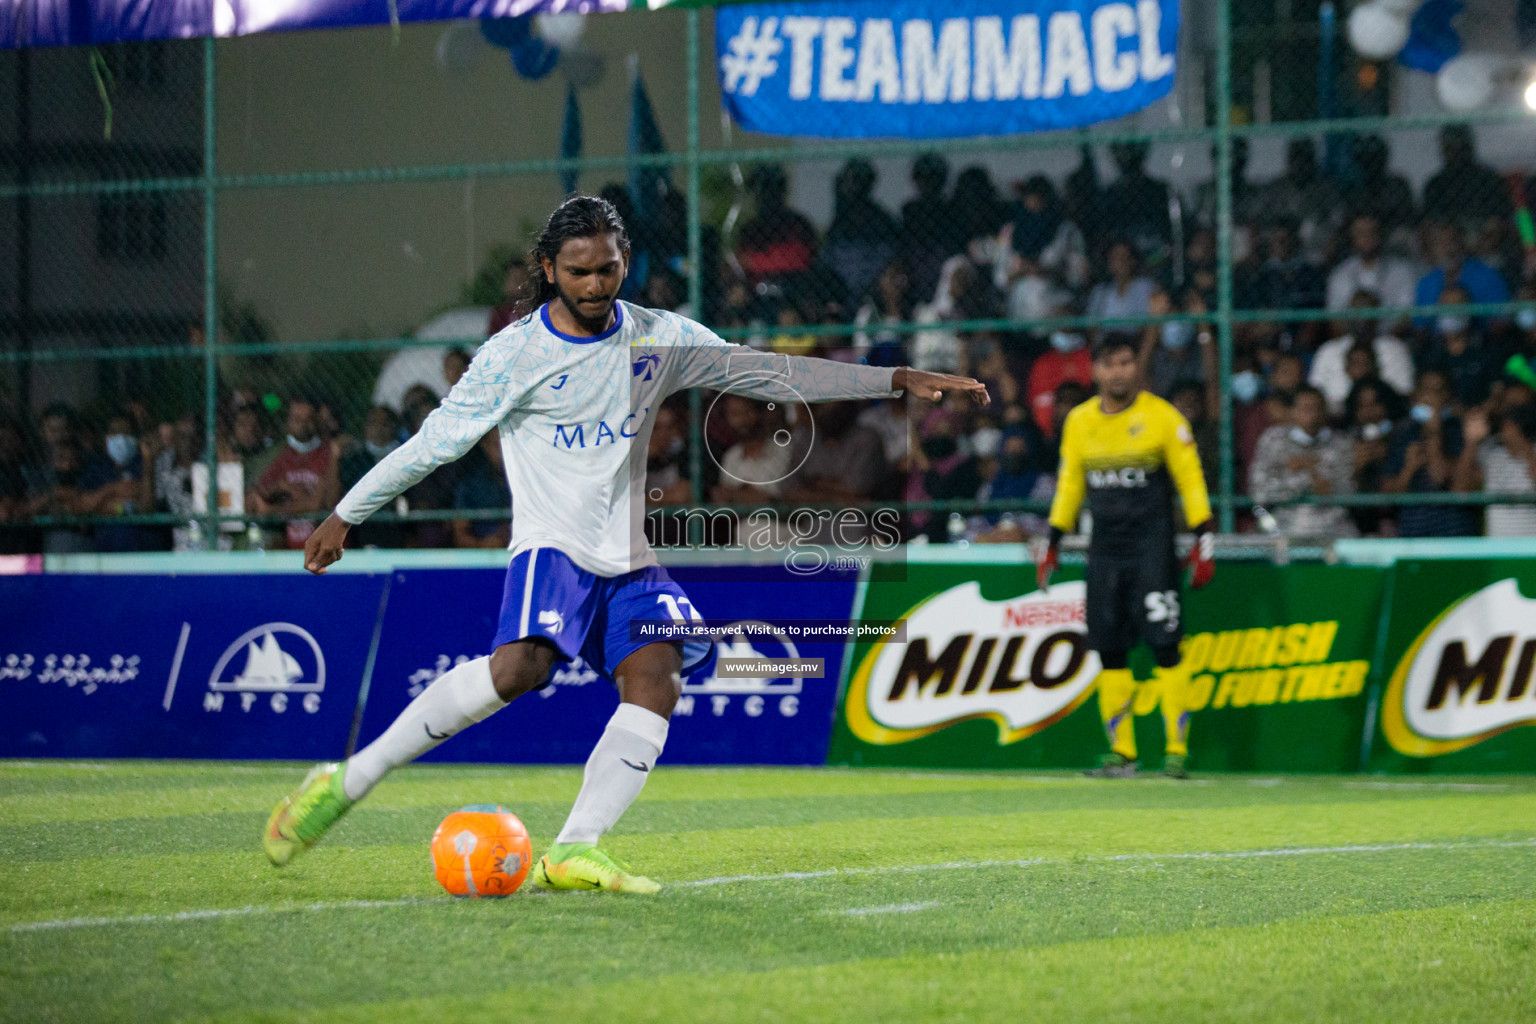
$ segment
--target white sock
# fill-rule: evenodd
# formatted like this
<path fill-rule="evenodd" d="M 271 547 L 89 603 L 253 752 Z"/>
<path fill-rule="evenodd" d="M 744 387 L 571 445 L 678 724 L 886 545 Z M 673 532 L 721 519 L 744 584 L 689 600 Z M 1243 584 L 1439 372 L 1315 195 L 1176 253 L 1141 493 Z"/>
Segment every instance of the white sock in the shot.
<path fill-rule="evenodd" d="M 637 705 L 620 703 L 586 764 L 583 785 L 557 843 L 587 842 L 594 843 L 613 826 L 638 795 L 663 749 L 668 731 L 668 720 Z"/>
<path fill-rule="evenodd" d="M 434 681 L 409 704 L 380 737 L 346 761 L 343 787 L 348 799 L 357 800 L 367 794 L 387 772 L 415 759 L 466 727 L 486 718 L 506 705 L 495 690 L 486 656 L 457 665 Z"/>

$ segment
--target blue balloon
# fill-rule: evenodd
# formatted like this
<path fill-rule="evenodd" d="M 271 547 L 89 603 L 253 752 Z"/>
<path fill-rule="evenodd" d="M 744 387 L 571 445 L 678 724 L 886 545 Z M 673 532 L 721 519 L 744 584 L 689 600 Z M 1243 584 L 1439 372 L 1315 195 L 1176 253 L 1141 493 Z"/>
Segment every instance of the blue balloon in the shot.
<path fill-rule="evenodd" d="M 1411 22 L 1409 39 L 1397 59 L 1404 66 L 1432 74 L 1461 52 L 1462 44 L 1460 37 L 1450 22 L 1464 10 L 1465 5 L 1459 0 L 1428 0 L 1418 10 Z"/>
<path fill-rule="evenodd" d="M 533 20 L 531 15 L 511 18 L 481 19 L 480 24 L 482 35 L 491 45 L 507 50 L 513 67 L 520 76 L 532 80 L 542 79 L 551 73 L 558 64 L 559 51 L 533 35 Z"/>

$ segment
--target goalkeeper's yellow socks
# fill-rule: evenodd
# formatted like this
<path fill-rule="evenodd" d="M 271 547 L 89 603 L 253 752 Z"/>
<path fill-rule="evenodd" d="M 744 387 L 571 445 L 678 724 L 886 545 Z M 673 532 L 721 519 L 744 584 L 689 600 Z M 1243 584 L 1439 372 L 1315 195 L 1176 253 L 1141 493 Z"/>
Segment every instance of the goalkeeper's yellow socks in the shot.
<path fill-rule="evenodd" d="M 1111 751 L 1121 755 L 1129 761 L 1136 761 L 1137 754 L 1133 723 L 1133 698 L 1135 690 L 1135 682 L 1130 669 L 1107 669 L 1100 672 L 1097 680 L 1099 708 Z"/>
<path fill-rule="evenodd" d="M 1159 667 L 1154 671 L 1161 690 L 1161 710 L 1164 722 L 1166 739 L 1166 754 L 1186 756 L 1189 716 L 1186 706 L 1186 693 L 1190 679 L 1190 672 L 1182 663 L 1170 668 Z"/>

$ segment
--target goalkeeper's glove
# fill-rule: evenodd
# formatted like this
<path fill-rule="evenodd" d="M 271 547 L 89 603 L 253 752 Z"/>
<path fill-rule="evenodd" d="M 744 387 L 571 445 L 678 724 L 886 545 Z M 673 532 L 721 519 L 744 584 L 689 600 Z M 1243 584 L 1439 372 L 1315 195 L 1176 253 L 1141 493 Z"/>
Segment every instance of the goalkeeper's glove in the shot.
<path fill-rule="evenodd" d="M 1207 520 L 1194 528 L 1195 532 L 1194 543 L 1188 558 L 1188 564 L 1191 571 L 1190 582 L 1193 589 L 1199 590 L 1210 583 L 1214 575 L 1215 564 L 1214 557 L 1215 535 L 1211 522 Z"/>
<path fill-rule="evenodd" d="M 1036 554 L 1036 572 L 1037 588 L 1043 592 L 1048 590 L 1051 577 L 1059 565 L 1059 545 L 1064 531 L 1052 526 L 1048 536 L 1038 547 Z"/>

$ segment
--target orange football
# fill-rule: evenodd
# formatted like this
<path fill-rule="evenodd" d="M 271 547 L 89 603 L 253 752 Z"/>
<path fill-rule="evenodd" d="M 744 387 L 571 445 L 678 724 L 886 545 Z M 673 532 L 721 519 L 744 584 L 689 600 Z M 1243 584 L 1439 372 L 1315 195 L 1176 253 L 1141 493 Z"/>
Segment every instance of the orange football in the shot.
<path fill-rule="evenodd" d="M 430 846 L 436 878 L 446 891 L 459 897 L 498 897 L 510 895 L 520 887 L 531 866 L 531 840 L 520 819 L 499 805 L 478 804 L 465 807 L 447 816 L 435 831 Z"/>

